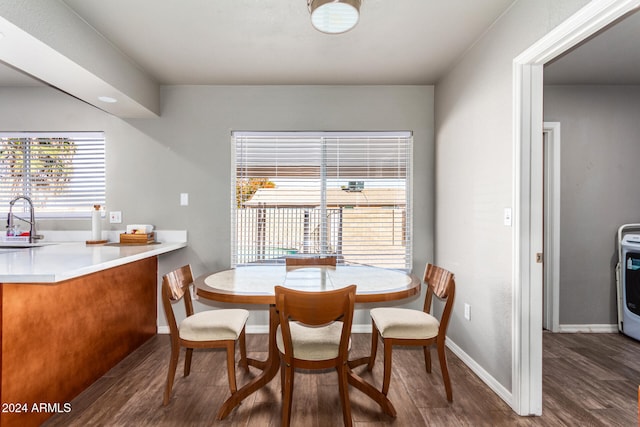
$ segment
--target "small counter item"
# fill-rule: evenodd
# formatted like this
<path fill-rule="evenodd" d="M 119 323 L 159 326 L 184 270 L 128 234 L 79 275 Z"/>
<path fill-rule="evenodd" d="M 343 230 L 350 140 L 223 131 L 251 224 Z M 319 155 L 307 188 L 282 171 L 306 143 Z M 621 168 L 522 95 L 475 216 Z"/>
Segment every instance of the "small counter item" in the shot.
<path fill-rule="evenodd" d="M 131 224 L 126 226 L 126 234 L 147 234 L 151 233 L 154 229 L 154 226 L 149 224 Z"/>
<path fill-rule="evenodd" d="M 92 219 L 91 240 L 87 240 L 85 244 L 91 245 L 100 244 L 104 244 L 108 241 L 102 239 L 102 220 L 101 216 L 100 205 L 93 205 L 94 209 L 92 212 Z"/>
<path fill-rule="evenodd" d="M 138 244 L 145 245 L 150 244 L 155 242 L 155 232 L 148 233 L 140 233 L 132 234 L 124 233 L 120 234 L 120 244 Z"/>
<path fill-rule="evenodd" d="M 102 240 L 101 214 L 100 209 L 100 205 L 94 205 L 94 209 L 92 212 L 92 239 L 90 240 L 97 241 Z"/>

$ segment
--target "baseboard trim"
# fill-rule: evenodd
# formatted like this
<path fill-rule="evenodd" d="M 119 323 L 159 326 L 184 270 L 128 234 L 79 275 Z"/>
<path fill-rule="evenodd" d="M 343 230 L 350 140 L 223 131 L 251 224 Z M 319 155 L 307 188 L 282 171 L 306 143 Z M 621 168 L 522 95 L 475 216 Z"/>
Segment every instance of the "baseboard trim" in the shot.
<path fill-rule="evenodd" d="M 560 324 L 556 332 L 561 333 L 613 333 L 618 332 L 618 324 Z"/>
<path fill-rule="evenodd" d="M 246 328 L 246 333 L 249 334 L 268 334 L 269 330 L 267 329 L 269 329 L 268 325 L 257 325 L 253 324 L 255 325 L 247 325 Z"/>
<path fill-rule="evenodd" d="M 372 331 L 372 325 L 373 324 L 370 323 L 366 324 L 357 324 L 352 325 L 352 333 L 369 333 L 369 335 Z"/>
<path fill-rule="evenodd" d="M 513 394 L 508 390 L 457 345 L 447 337 L 445 342 L 447 347 L 487 385 L 494 392 L 513 409 Z"/>

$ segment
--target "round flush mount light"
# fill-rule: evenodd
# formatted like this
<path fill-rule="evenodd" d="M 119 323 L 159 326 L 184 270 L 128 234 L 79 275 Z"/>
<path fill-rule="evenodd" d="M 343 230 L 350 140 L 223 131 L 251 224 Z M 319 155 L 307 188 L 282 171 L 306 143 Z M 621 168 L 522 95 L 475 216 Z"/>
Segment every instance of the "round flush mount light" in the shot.
<path fill-rule="evenodd" d="M 352 29 L 359 22 L 359 11 L 361 4 L 361 0 L 308 0 L 308 5 L 311 16 L 312 25 L 318 30 L 325 33 L 334 34 L 338 34 L 346 32 Z"/>
<path fill-rule="evenodd" d="M 98 98 L 101 102 L 110 103 L 116 103 L 117 101 L 118 100 L 112 97 L 106 96 L 99 96 Z"/>

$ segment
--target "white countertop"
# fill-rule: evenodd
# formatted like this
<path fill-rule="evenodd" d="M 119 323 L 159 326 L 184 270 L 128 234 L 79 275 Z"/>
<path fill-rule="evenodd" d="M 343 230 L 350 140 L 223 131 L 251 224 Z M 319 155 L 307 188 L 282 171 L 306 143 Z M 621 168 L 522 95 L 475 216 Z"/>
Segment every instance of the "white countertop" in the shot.
<path fill-rule="evenodd" d="M 50 242 L 46 245 L 30 248 L 0 248 L 0 283 L 53 283 L 81 276 L 176 250 L 187 246 L 186 237 L 186 231 L 183 238 L 178 241 L 170 241 L 147 245 L 112 246 L 108 245 L 88 245 L 84 242 Z"/>

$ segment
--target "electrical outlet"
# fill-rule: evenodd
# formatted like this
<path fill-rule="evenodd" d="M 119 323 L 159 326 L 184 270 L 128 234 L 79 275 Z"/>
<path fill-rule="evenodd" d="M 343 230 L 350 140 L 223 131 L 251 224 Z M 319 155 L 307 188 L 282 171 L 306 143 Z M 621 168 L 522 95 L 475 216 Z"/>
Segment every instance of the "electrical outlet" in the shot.
<path fill-rule="evenodd" d="M 120 211 L 112 211 L 114 212 L 109 212 L 109 222 L 118 224 L 122 223 L 122 212 Z"/>
<path fill-rule="evenodd" d="M 470 305 L 466 303 L 464 305 L 464 317 L 465 319 L 470 321 Z"/>

